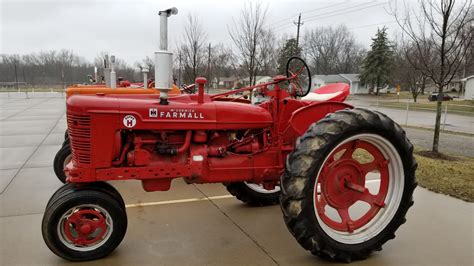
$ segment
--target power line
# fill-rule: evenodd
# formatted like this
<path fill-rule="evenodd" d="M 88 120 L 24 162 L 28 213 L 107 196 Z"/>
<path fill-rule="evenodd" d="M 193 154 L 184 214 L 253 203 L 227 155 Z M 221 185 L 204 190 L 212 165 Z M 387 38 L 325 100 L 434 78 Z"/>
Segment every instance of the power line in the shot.
<path fill-rule="evenodd" d="M 353 11 L 358 11 L 366 9 L 387 4 L 389 2 L 385 2 L 381 3 L 378 3 L 373 5 L 361 7 L 360 6 L 368 4 L 366 3 L 359 5 L 354 6 L 341 10 L 335 11 L 328 13 L 323 16 L 311 16 L 316 18 L 313 19 L 305 20 L 305 22 L 311 22 L 319 20 L 337 16 L 345 14 L 355 12 Z M 276 29 L 284 29 L 289 27 L 291 25 L 286 25 L 282 27 L 276 27 Z M 360 7 L 361 8 L 356 8 L 356 7 Z"/>
<path fill-rule="evenodd" d="M 355 27 L 349 28 L 349 30 L 351 30 L 363 28 L 369 27 L 382 25 L 389 24 L 397 22 L 398 21 L 394 20 L 392 21 L 388 21 L 376 23 L 373 24 L 363 25 Z"/>
<path fill-rule="evenodd" d="M 337 6 L 349 3 L 349 1 L 344 1 L 346 2 L 342 2 L 335 4 L 323 7 L 310 10 L 304 11 L 297 13 L 294 14 L 290 16 L 272 23 L 270 24 L 275 26 L 275 25 L 283 23 L 287 23 L 289 19 L 291 19 L 295 16 L 300 14 L 311 13 L 309 12 L 319 11 Z"/>
<path fill-rule="evenodd" d="M 315 19 L 308 20 L 305 22 L 310 22 L 318 20 L 327 18 L 332 17 L 349 13 L 356 11 L 364 10 L 367 9 L 378 6 L 384 5 L 388 3 L 389 2 L 382 2 L 384 3 L 380 3 L 373 5 L 356 9 L 343 12 L 329 14 L 322 17 L 315 18 Z"/>
<path fill-rule="evenodd" d="M 372 1 L 370 2 L 366 2 L 362 3 L 349 7 L 347 7 L 343 9 L 331 11 L 330 13 L 322 14 L 320 15 L 327 16 L 333 13 L 336 13 L 344 11 L 352 11 L 349 9 L 352 9 L 364 6 L 367 7 L 373 4 L 377 1 Z M 321 16 L 319 15 L 314 15 L 312 16 L 306 18 L 308 19 L 318 18 Z"/>

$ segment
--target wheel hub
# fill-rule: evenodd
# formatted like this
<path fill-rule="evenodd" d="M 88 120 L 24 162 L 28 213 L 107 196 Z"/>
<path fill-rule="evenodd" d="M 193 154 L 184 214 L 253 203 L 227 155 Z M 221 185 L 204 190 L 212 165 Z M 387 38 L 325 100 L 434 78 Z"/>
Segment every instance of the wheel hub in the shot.
<path fill-rule="evenodd" d="M 92 228 L 91 227 L 89 224 L 84 224 L 86 225 L 82 225 L 80 228 L 80 233 L 82 234 L 86 234 L 86 235 L 90 233 Z"/>
<path fill-rule="evenodd" d="M 357 162 L 351 159 L 347 159 L 345 160 L 337 161 L 329 165 L 329 171 L 322 181 L 321 186 L 322 193 L 326 198 L 327 203 L 332 207 L 337 209 L 340 208 L 347 208 L 353 205 L 359 198 L 361 192 L 355 188 L 364 187 L 365 185 L 365 176 L 362 170 L 358 167 Z"/>
<path fill-rule="evenodd" d="M 101 213 L 95 210 L 91 209 L 85 209 L 83 210 L 78 210 L 76 211 L 68 217 L 64 224 L 64 231 L 68 239 L 75 245 L 80 246 L 84 246 L 93 245 L 101 241 L 103 237 L 107 231 L 107 226 L 104 218 Z"/>
<path fill-rule="evenodd" d="M 320 218 L 328 227 L 340 232 L 346 232 L 351 233 L 369 223 L 385 205 L 384 200 L 388 191 L 388 167 L 389 161 L 383 155 L 379 149 L 372 144 L 368 142 L 356 139 L 345 143 L 333 151 L 325 162 L 319 175 L 317 183 L 320 187 L 321 191 L 320 195 L 315 195 L 315 207 Z M 380 185 L 379 192 L 375 195 L 371 194 L 365 186 L 368 173 L 374 171 L 380 172 Z M 362 201 L 367 203 L 371 206 L 368 211 L 358 219 L 353 219 L 348 211 L 358 201 Z M 353 158 L 354 152 L 359 148 L 368 152 L 373 158 L 372 162 L 362 163 Z M 335 220 L 326 214 L 326 205 L 336 210 L 340 218 L 340 221 Z M 340 153 L 340 157 L 335 155 Z"/>

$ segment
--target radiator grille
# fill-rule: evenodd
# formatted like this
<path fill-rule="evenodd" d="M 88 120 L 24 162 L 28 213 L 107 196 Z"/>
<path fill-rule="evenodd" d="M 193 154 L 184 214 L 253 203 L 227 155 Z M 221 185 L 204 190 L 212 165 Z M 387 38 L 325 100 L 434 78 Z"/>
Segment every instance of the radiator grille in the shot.
<path fill-rule="evenodd" d="M 69 139 L 71 144 L 73 160 L 80 164 L 87 164 L 87 165 L 91 163 L 91 125 L 90 116 L 69 114 L 68 113 L 67 118 Z"/>

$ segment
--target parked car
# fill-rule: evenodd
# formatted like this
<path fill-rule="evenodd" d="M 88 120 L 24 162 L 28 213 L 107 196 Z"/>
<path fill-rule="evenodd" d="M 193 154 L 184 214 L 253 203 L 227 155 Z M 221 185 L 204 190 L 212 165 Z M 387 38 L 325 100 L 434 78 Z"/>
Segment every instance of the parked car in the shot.
<path fill-rule="evenodd" d="M 431 101 L 437 101 L 437 100 L 439 93 L 432 93 L 432 94 L 428 96 L 428 100 Z M 448 101 L 453 100 L 453 97 L 447 94 L 448 93 L 443 93 L 442 96 L 442 100 L 444 101 Z"/>

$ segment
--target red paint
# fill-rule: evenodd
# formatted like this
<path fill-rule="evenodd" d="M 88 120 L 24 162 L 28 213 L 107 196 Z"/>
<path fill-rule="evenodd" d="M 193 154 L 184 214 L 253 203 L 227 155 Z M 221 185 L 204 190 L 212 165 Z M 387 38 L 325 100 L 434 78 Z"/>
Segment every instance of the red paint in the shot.
<path fill-rule="evenodd" d="M 198 103 L 203 103 L 204 101 L 204 85 L 205 85 L 207 81 L 206 79 L 202 77 L 197 77 L 195 81 L 198 85 Z"/>
<path fill-rule="evenodd" d="M 67 219 L 64 224 L 64 232 L 69 240 L 74 244 L 80 246 L 92 245 L 100 241 L 107 231 L 108 230 L 105 219 L 102 214 L 97 211 L 93 209 L 83 209 L 75 212 L 70 215 Z"/>
<path fill-rule="evenodd" d="M 290 98 L 288 92 L 280 87 L 280 83 L 287 80 L 292 81 L 294 77 L 277 76 L 270 82 L 224 94 L 208 95 L 204 93 L 205 78 L 195 79 L 199 87 L 197 96 L 187 94 L 170 96 L 168 105 L 159 105 L 159 95 L 92 95 L 88 96 L 74 95 L 67 100 L 68 128 L 72 145 L 73 161 L 65 168 L 69 182 L 86 182 L 135 179 L 141 180 L 145 191 L 168 190 L 172 179 L 180 177 L 191 183 L 215 183 L 235 181 L 246 181 L 258 183 L 265 183 L 267 187 L 273 187 L 278 181 L 285 164 L 286 156 L 292 151 L 295 141 L 309 126 L 329 113 L 352 106 L 336 102 L 320 103 L 305 102 Z M 246 102 L 239 102 L 225 96 L 241 91 L 258 88 L 271 99 L 260 105 L 252 105 Z"/>
<path fill-rule="evenodd" d="M 323 166 L 317 181 L 321 189 L 321 194 L 315 198 L 315 206 L 322 221 L 330 227 L 336 230 L 350 233 L 362 227 L 370 222 L 384 205 L 384 201 L 388 191 L 388 183 L 389 179 L 388 168 L 388 161 L 374 145 L 364 141 L 355 140 L 342 145 L 331 154 Z M 380 187 L 377 195 L 372 195 L 365 186 L 367 174 L 372 171 L 378 171 L 380 174 Z M 358 201 L 367 202 L 370 206 L 369 210 L 359 218 L 354 221 L 349 214 L 349 208 Z M 358 161 L 353 159 L 353 153 L 358 148 L 366 151 L 371 154 L 374 159 L 370 163 L 362 164 Z M 335 221 L 326 215 L 325 210 L 326 204 L 335 209 L 340 217 L 341 221 Z"/>

